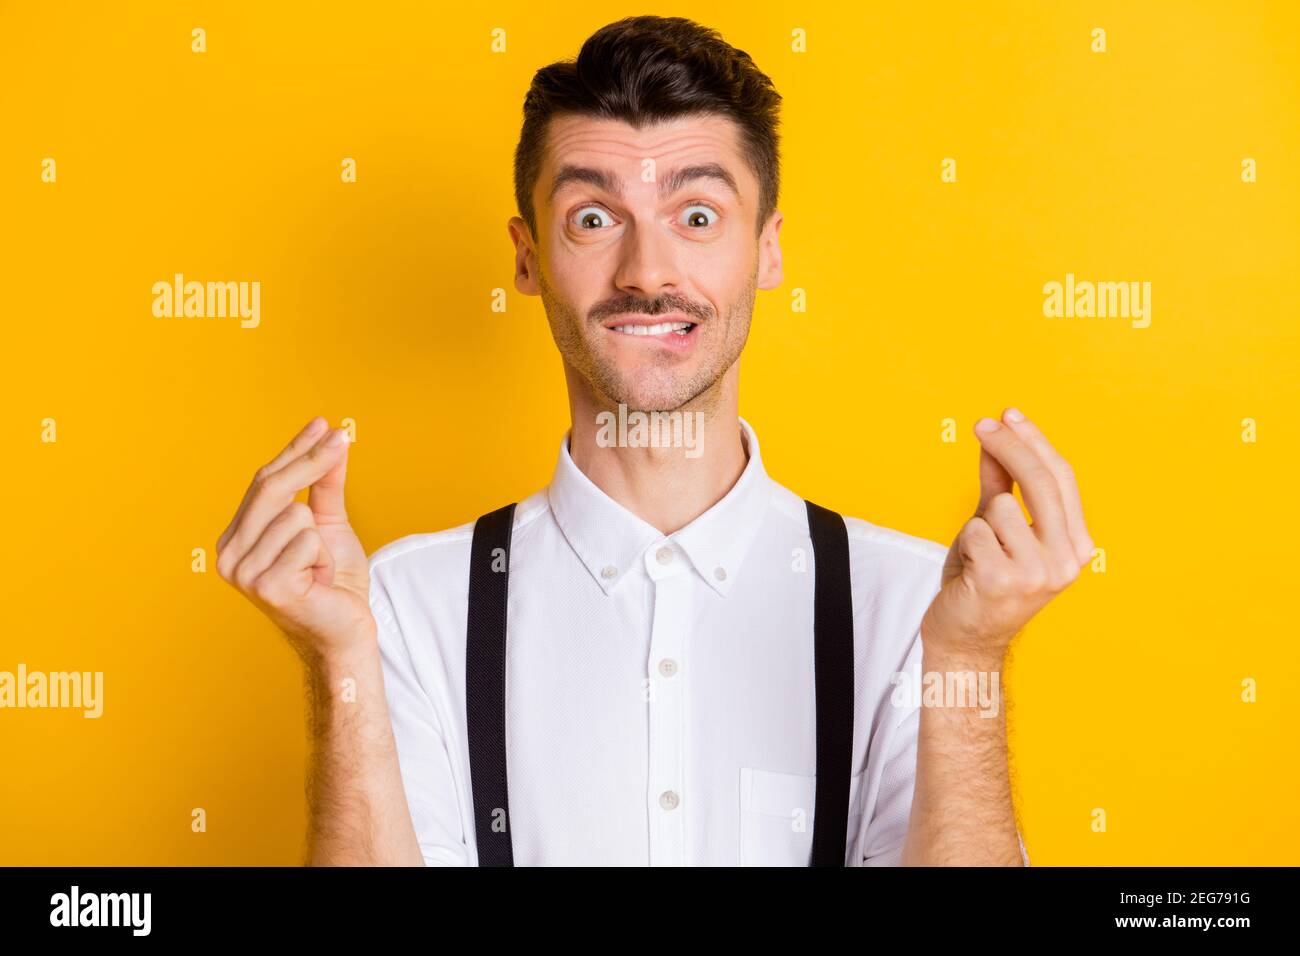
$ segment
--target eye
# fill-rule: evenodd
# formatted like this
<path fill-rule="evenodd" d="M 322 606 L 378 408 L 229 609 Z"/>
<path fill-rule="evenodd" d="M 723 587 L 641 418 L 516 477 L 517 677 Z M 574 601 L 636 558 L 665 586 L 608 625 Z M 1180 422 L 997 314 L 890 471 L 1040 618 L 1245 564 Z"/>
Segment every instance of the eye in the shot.
<path fill-rule="evenodd" d="M 603 207 L 591 205 L 580 208 L 574 216 L 579 229 L 586 231 L 595 231 L 612 225 L 614 219 Z"/>
<path fill-rule="evenodd" d="M 711 206 L 698 203 L 687 207 L 683 212 L 684 224 L 694 229 L 706 228 L 714 224 L 720 216 Z"/>

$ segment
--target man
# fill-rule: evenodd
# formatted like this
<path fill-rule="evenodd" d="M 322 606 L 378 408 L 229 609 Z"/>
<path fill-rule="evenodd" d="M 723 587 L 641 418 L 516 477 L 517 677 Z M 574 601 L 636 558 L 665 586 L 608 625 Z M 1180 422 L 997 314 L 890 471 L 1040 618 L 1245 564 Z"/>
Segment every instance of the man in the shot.
<path fill-rule="evenodd" d="M 739 366 L 756 292 L 782 284 L 775 90 L 747 56 L 691 21 L 646 16 L 613 23 L 590 37 L 576 60 L 539 70 L 529 91 L 515 168 L 519 216 L 510 220 L 519 292 L 541 296 L 565 370 L 572 418 L 551 484 L 494 519 L 394 541 L 367 559 L 343 507 L 348 444 L 319 417 L 259 472 L 218 546 L 218 570 L 284 630 L 304 659 L 314 692 L 311 862 L 322 864 L 809 864 L 823 832 L 820 860 L 839 864 L 1022 864 L 1011 798 L 998 676 L 1009 640 L 1091 557 L 1073 473 L 1036 427 L 1013 409 L 979 423 L 981 500 L 951 548 L 808 506 L 765 474 L 755 430 L 739 416 Z M 968 680 L 995 699 L 923 701 L 906 692 L 925 672 Z M 651 445 L 635 413 L 658 412 L 676 428 Z M 1019 482 L 1032 525 L 1011 490 Z M 813 518 L 832 530 L 819 544 Z M 825 543 L 848 538 L 844 554 Z"/>

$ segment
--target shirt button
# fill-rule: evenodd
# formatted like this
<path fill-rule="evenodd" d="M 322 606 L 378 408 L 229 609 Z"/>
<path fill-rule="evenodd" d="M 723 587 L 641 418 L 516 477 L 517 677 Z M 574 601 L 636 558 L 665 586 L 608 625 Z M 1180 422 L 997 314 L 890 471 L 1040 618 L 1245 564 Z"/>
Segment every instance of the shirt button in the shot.
<path fill-rule="evenodd" d="M 673 677 L 677 671 L 677 664 L 673 659 L 665 658 L 659 663 L 659 670 L 662 676 L 667 677 Z"/>
<path fill-rule="evenodd" d="M 721 566 L 715 567 L 713 574 L 716 580 L 720 582 L 725 581 L 727 576 L 726 570 Z"/>
<path fill-rule="evenodd" d="M 679 805 L 680 799 L 678 795 L 673 791 L 669 790 L 662 793 L 659 798 L 660 805 L 664 810 L 669 811 L 673 810 Z"/>
<path fill-rule="evenodd" d="M 656 553 L 656 560 L 662 565 L 667 565 L 673 560 L 673 553 L 671 548 L 665 546 L 660 548 Z"/>
<path fill-rule="evenodd" d="M 606 579 L 613 579 L 617 574 L 617 570 L 614 566 L 610 565 L 604 567 L 601 572 L 601 576 Z"/>

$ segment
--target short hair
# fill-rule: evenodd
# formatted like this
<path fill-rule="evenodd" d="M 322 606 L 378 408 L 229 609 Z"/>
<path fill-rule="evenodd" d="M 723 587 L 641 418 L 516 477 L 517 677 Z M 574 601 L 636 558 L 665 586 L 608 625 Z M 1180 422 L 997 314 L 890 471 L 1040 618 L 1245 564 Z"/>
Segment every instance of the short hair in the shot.
<path fill-rule="evenodd" d="M 513 161 L 517 210 L 535 238 L 537 230 L 532 194 L 542 167 L 550 118 L 565 114 L 624 120 L 637 129 L 655 122 L 688 115 L 713 113 L 728 117 L 739 125 L 742 152 L 760 186 L 756 235 L 776 207 L 779 191 L 779 110 L 781 96 L 748 55 L 725 42 L 718 32 L 684 18 L 645 15 L 626 18 L 601 28 L 586 40 L 576 58 L 551 64 L 536 71 L 524 101 L 522 130 Z"/>

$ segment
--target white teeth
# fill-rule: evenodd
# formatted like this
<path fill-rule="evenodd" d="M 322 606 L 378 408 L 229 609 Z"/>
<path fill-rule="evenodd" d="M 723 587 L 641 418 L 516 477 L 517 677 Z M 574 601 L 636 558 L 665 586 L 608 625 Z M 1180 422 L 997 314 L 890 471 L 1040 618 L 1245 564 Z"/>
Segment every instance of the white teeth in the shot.
<path fill-rule="evenodd" d="M 659 335 L 673 332 L 684 335 L 689 329 L 692 323 L 684 322 L 669 322 L 652 325 L 626 325 L 613 327 L 614 330 L 625 334 L 636 335 Z"/>

